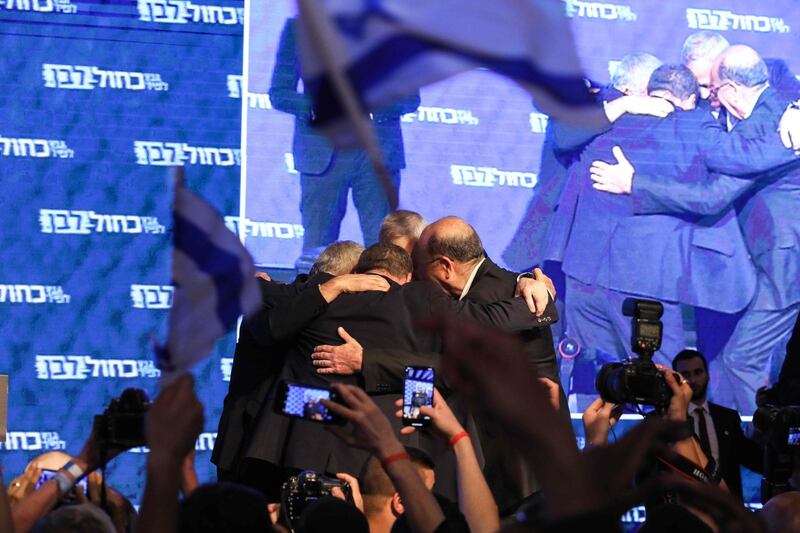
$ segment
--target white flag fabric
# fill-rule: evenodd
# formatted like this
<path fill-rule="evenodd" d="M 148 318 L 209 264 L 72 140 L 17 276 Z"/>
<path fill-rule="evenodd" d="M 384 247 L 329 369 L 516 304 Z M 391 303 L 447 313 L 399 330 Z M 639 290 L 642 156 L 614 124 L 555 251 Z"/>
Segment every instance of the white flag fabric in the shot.
<path fill-rule="evenodd" d="M 605 124 L 605 116 L 588 90 L 578 58 L 563 0 L 440 0 L 417 2 L 397 0 L 297 0 L 301 3 L 300 47 L 304 84 L 315 97 L 316 124 L 340 139 L 347 139 L 353 120 L 344 110 L 332 76 L 332 70 L 343 72 L 363 106 L 369 111 L 412 93 L 420 87 L 469 69 L 484 67 L 515 80 L 529 91 L 542 112 L 571 124 L 591 127 Z"/>
<path fill-rule="evenodd" d="M 173 238 L 173 280 L 175 292 L 168 320 L 169 328 L 167 344 L 156 349 L 157 363 L 162 372 L 162 386 L 209 355 L 216 340 L 234 327 L 241 315 L 250 313 L 258 308 L 260 301 L 260 292 L 256 281 L 253 260 L 236 235 L 227 228 L 218 213 L 200 197 L 189 191 L 179 183 L 175 194 Z"/>

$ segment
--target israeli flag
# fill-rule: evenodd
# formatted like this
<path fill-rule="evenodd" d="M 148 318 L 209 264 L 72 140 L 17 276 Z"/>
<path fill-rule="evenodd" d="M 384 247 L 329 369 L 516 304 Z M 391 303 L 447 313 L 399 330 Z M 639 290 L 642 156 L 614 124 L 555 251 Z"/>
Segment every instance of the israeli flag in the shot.
<path fill-rule="evenodd" d="M 236 235 L 227 228 L 218 213 L 201 198 L 178 183 L 176 187 L 174 211 L 173 244 L 173 280 L 175 292 L 168 320 L 169 329 L 167 345 L 155 348 L 158 365 L 162 372 L 162 386 L 209 355 L 216 340 L 232 329 L 240 317 L 256 310 L 260 303 L 260 293 L 255 276 L 253 260 Z"/>
<path fill-rule="evenodd" d="M 442 0 L 418 2 L 402 0 L 299 0 L 300 10 L 300 47 L 304 84 L 315 97 L 315 122 L 345 144 L 357 137 L 351 133 L 355 122 L 346 93 L 351 89 L 358 106 L 371 110 L 413 93 L 421 87 L 466 70 L 483 67 L 515 80 L 531 93 L 538 109 L 552 117 L 581 126 L 603 126 L 607 119 L 588 90 L 578 58 L 563 0 Z M 350 87 L 342 87 L 344 78 Z"/>

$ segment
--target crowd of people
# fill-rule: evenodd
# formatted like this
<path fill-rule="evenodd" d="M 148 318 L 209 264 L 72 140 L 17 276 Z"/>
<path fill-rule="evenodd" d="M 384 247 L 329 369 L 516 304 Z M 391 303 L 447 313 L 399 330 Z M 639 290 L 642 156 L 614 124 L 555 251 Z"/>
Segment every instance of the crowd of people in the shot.
<path fill-rule="evenodd" d="M 93 430 L 77 455 L 49 454 L 33 459 L 24 473 L 0 491 L 0 531 L 112 532 L 355 531 L 372 532 L 621 531 L 621 514 L 635 505 L 646 505 L 648 517 L 639 531 L 800 531 L 800 492 L 788 491 L 773 496 L 757 514 L 743 505 L 740 465 L 760 473 L 764 468 L 764 442 L 744 435 L 738 413 L 708 400 L 709 366 L 703 354 L 678 342 L 675 310 L 666 305 L 664 337 L 657 368 L 670 400 L 617 439 L 612 432 L 625 407 L 591 395 L 583 411 L 585 446 L 579 448 L 561 381 L 552 328 L 559 320 L 557 287 L 540 269 L 519 273 L 502 269 L 487 256 L 477 231 L 461 217 L 446 217 L 428 224 L 418 213 L 397 210 L 384 218 L 377 243 L 365 248 L 349 241 L 331 243 L 316 257 L 310 272 L 291 283 L 274 282 L 267 273 L 259 273 L 262 307 L 242 323 L 212 459 L 219 481 L 201 486 L 194 471 L 194 447 L 205 418 L 190 375 L 184 375 L 161 390 L 144 417 L 144 437 L 148 448 L 145 489 L 138 511 L 96 472 L 126 448 L 106 445 Z M 726 46 L 711 57 L 691 55 L 686 65 L 665 65 L 644 54 L 632 54 L 618 68 L 604 108 L 614 125 L 604 132 L 556 131 L 558 142 L 583 151 L 564 176 L 583 180 L 561 205 L 548 237 L 554 247 L 561 229 L 560 257 L 567 279 L 567 323 L 584 344 L 607 342 L 611 353 L 628 354 L 630 324 L 622 326 L 620 304 L 624 295 L 648 296 L 647 279 L 625 269 L 627 264 L 653 261 L 653 242 L 634 232 L 600 235 L 610 219 L 622 228 L 629 213 L 611 209 L 623 195 L 632 195 L 637 208 L 659 211 L 668 208 L 712 216 L 716 239 L 738 239 L 757 266 L 750 281 L 757 296 L 744 315 L 781 324 L 763 353 L 773 350 L 787 323 L 794 331 L 785 354 L 788 362 L 800 358 L 799 301 L 776 284 L 770 247 L 755 253 L 765 231 L 748 241 L 749 216 L 763 218 L 779 191 L 790 197 L 796 184 L 797 113 L 771 92 L 765 64 L 751 48 Z M 336 399 L 320 401 L 344 426 L 285 416 L 278 408 L 286 382 L 332 390 Z M 418 408 L 431 421 L 427 429 L 402 424 L 403 380 L 407 366 L 435 369 L 432 403 Z M 748 143 L 729 146 L 700 126 L 693 109 L 706 97 L 721 122 L 770 124 L 772 137 L 749 136 Z M 761 201 L 765 209 L 726 216 L 706 205 L 725 189 L 733 199 L 756 182 L 746 201 Z M 739 297 L 687 278 L 679 299 L 691 295 L 694 304 Z M 684 148 L 673 162 L 654 157 L 664 149 L 666 131 Z M 729 151 L 716 163 L 704 142 L 748 152 L 748 161 Z M 636 254 L 599 260 L 615 238 Z M 784 258 L 782 274 L 795 276 L 791 291 L 797 291 L 797 258 Z M 664 216 L 652 230 L 679 241 L 679 226 L 665 227 Z M 662 126 L 643 128 L 633 115 L 656 115 Z M 727 282 L 738 281 L 727 262 L 717 273 Z M 788 475 L 788 487 L 800 490 L 800 468 Z M 663 249 L 661 268 L 669 273 L 672 250 Z M 753 395 L 755 380 L 740 376 L 749 385 L 738 392 Z M 54 470 L 55 476 L 37 486 L 42 470 Z M 606 153 L 613 153 L 618 163 L 597 163 Z M 740 356 L 728 356 L 735 372 Z M 781 119 L 791 124 L 778 132 Z"/>

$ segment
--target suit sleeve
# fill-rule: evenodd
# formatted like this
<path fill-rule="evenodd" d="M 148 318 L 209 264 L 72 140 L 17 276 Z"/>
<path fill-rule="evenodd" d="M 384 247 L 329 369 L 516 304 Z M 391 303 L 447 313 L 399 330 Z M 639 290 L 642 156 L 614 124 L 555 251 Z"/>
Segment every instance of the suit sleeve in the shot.
<path fill-rule="evenodd" d="M 741 420 L 737 413 L 735 416 L 731 417 L 732 445 L 731 447 L 737 463 L 756 473 L 763 473 L 763 450 L 756 442 L 744 435 L 741 425 Z"/>
<path fill-rule="evenodd" d="M 548 327 L 558 321 L 558 313 L 554 302 L 551 298 L 542 316 L 538 317 L 530 311 L 524 299 L 520 297 L 503 300 L 487 304 L 480 304 L 467 300 L 456 301 L 443 295 L 443 299 L 437 303 L 440 309 L 485 325 L 496 327 L 505 331 L 514 332 L 527 331 L 534 328 Z"/>
<path fill-rule="evenodd" d="M 320 291 L 318 285 L 332 277 L 327 275 L 322 275 L 310 279 L 305 285 L 290 285 L 291 288 L 280 294 L 267 298 L 262 309 L 248 321 L 248 328 L 259 343 L 268 346 L 294 337 L 310 322 L 325 311 L 328 305 Z"/>
<path fill-rule="evenodd" d="M 298 83 L 300 79 L 299 64 L 295 42 L 296 22 L 290 19 L 285 25 L 281 34 L 269 91 L 270 101 L 273 108 L 296 116 L 301 119 L 307 119 L 311 116 L 312 104 L 311 99 L 305 94 L 298 92 Z"/>
<path fill-rule="evenodd" d="M 666 179 L 656 173 L 645 172 L 641 173 L 637 172 L 634 177 L 631 197 L 634 215 L 671 214 L 700 215 L 712 215 L 720 213 L 732 207 L 734 200 L 754 185 L 754 181 L 722 175 L 716 175 L 704 180 L 692 182 Z"/>
<path fill-rule="evenodd" d="M 800 162 L 792 150 L 786 149 L 783 145 L 775 124 L 768 120 L 763 120 L 760 115 L 751 117 L 730 132 L 726 132 L 720 124 L 708 122 L 701 136 L 705 141 L 703 151 L 706 165 L 711 172 L 752 179 L 756 179 L 765 172 L 784 166 Z"/>

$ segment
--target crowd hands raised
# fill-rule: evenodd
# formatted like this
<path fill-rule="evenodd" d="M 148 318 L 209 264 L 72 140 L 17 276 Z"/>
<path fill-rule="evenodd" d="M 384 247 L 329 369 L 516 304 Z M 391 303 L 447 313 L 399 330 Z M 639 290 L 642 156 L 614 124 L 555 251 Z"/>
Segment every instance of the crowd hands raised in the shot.
<path fill-rule="evenodd" d="M 679 463 L 681 457 L 703 471 L 710 463 L 685 421 L 692 391 L 685 378 L 665 368 L 660 368 L 673 395 L 662 415 L 649 417 L 611 444 L 608 435 L 620 417 L 621 407 L 598 399 L 582 414 L 587 445 L 580 451 L 571 428 L 558 413 L 557 397 L 526 363 L 518 340 L 502 332 L 443 316 L 420 326 L 443 335 L 442 373 L 474 410 L 495 420 L 506 438 L 534 463 L 544 505 L 534 513 L 519 513 L 502 523 L 469 436 L 437 389 L 430 407 L 420 407 L 420 414 L 431 418 L 430 430 L 451 446 L 457 463 L 458 505 L 456 509 L 435 496 L 432 466 L 402 445 L 389 420 L 365 391 L 353 385 L 334 384 L 339 401 L 324 401 L 327 408 L 347 421 L 347 426 L 329 428 L 348 445 L 368 451 L 373 456 L 361 474 L 363 483 L 374 485 L 363 493 L 358 480 L 351 472 L 336 475 L 350 486 L 350 498 L 338 489 L 307 508 L 296 531 L 410 531 L 419 532 L 472 531 L 620 531 L 620 515 L 637 504 L 648 504 L 648 519 L 639 531 L 674 530 L 748 532 L 789 531 L 797 521 L 796 492 L 755 515 L 729 494 L 725 486 L 652 467 L 657 461 Z M 0 525 L 3 531 L 125 531 L 148 532 L 197 531 L 285 531 L 291 528 L 279 504 L 268 504 L 262 493 L 227 482 L 198 487 L 192 466 L 195 441 L 203 426 L 203 406 L 195 395 L 193 378 L 187 374 L 162 390 L 147 413 L 145 431 L 148 448 L 146 486 L 139 515 L 113 488 L 102 505 L 99 468 L 125 450 L 111 449 L 102 460 L 95 435 L 91 432 L 81 451 L 57 472 L 68 480 L 63 486 L 55 478 L 32 490 L 46 457 L 34 462 L 0 496 Z M 88 477 L 87 494 L 76 487 L 77 477 Z M 421 429 L 406 426 L 400 433 L 409 434 Z"/>

